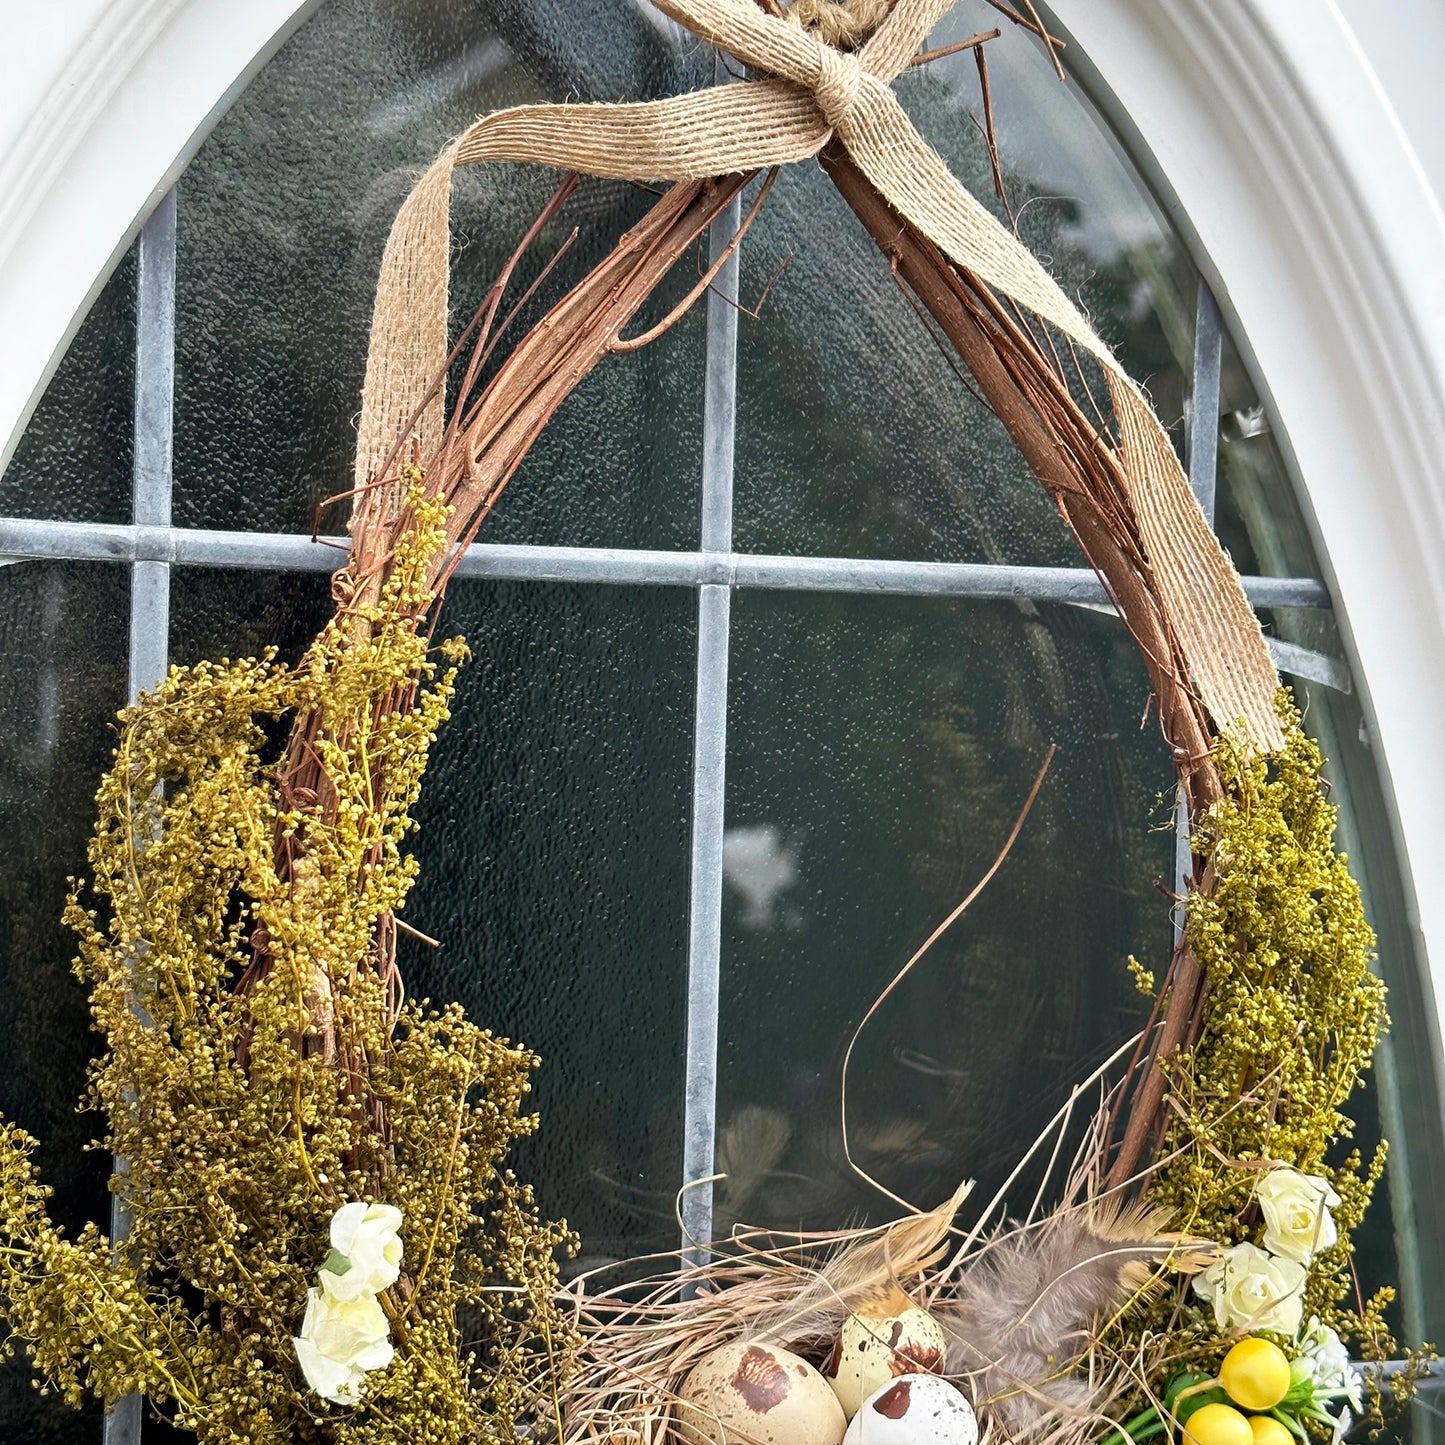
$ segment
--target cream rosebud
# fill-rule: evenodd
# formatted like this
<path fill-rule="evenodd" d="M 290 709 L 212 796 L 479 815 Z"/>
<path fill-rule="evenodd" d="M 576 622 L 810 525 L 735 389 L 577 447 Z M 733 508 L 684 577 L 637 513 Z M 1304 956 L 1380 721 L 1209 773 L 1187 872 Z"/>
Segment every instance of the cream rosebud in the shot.
<path fill-rule="evenodd" d="M 323 1266 L 319 1277 L 322 1287 L 337 1300 L 353 1300 L 385 1290 L 398 1278 L 403 1249 L 398 1233 L 403 1217 L 401 1211 L 389 1205 L 354 1202 L 340 1207 L 334 1214 L 330 1228 L 330 1240 L 335 1253 L 344 1257 L 345 1268 L 329 1263 Z"/>
<path fill-rule="evenodd" d="M 1337 1242 L 1337 1231 L 1330 1210 L 1341 1203 L 1340 1197 L 1326 1179 L 1287 1168 L 1270 1170 L 1259 1182 L 1255 1190 L 1266 1223 L 1264 1247 L 1277 1255 L 1308 1265 L 1316 1252 L 1329 1248 Z"/>
<path fill-rule="evenodd" d="M 311 1288 L 300 1336 L 292 1338 L 298 1361 L 309 1386 L 325 1399 L 347 1406 L 360 1402 L 367 1372 L 384 1368 L 393 1358 L 387 1319 L 374 1295 L 366 1294 L 356 1299 L 338 1299 L 323 1289 Z"/>
<path fill-rule="evenodd" d="M 1244 1242 L 1227 1250 L 1195 1280 L 1195 1291 L 1213 1304 L 1217 1327 L 1239 1331 L 1267 1330 L 1293 1336 L 1299 1328 L 1302 1311 L 1302 1291 L 1306 1276 L 1305 1267 L 1292 1260 L 1278 1258 L 1252 1244 Z"/>

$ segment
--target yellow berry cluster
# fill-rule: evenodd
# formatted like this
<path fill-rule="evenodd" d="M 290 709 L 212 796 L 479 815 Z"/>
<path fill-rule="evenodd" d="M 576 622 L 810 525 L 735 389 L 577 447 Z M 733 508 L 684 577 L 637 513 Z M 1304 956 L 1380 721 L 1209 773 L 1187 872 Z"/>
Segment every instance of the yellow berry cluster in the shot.
<path fill-rule="evenodd" d="M 554 1295 L 569 1231 L 539 1218 L 531 1193 L 505 1166 L 509 1147 L 537 1126 L 526 1105 L 535 1057 L 471 1023 L 460 1008 L 399 999 L 377 965 L 378 933 L 404 905 L 417 870 L 405 847 L 430 748 L 447 714 L 462 642 L 432 647 L 418 629 L 447 513 L 412 474 L 405 503 L 413 512 L 377 601 L 330 624 L 295 669 L 269 655 L 175 669 L 158 689 L 122 715 L 114 764 L 100 788 L 88 906 L 78 884 L 67 911 L 105 1052 L 93 1071 L 90 1102 L 109 1120 L 102 1146 L 129 1161 L 122 1185 L 134 1217 L 123 1257 L 94 1228 L 69 1241 L 50 1222 L 27 1135 L 0 1123 L 0 1315 L 44 1382 L 74 1403 L 140 1391 L 173 1422 L 211 1445 L 436 1445 L 515 1440 L 520 1429 L 545 1428 L 575 1343 Z M 353 1199 L 388 1203 L 403 1211 L 406 1274 L 380 1296 L 397 1350 L 392 1364 L 370 1376 L 360 1406 L 334 1407 L 306 1387 L 292 1346 L 337 1207 Z M 277 740 L 296 717 L 310 719 L 323 796 L 289 797 L 278 784 Z M 252 968 L 263 937 L 268 967 Z"/>

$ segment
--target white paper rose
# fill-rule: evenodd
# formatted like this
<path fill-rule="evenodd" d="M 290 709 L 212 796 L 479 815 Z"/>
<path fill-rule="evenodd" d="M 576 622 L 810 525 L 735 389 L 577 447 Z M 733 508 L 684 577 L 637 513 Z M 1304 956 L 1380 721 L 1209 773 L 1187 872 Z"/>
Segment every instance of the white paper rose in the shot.
<path fill-rule="evenodd" d="M 1326 1179 L 1287 1168 L 1279 1168 L 1266 1173 L 1255 1190 L 1267 1226 L 1263 1241 L 1265 1248 L 1278 1255 L 1308 1266 L 1316 1252 L 1332 1247 L 1337 1242 L 1337 1231 L 1330 1210 L 1341 1203 L 1340 1197 Z"/>
<path fill-rule="evenodd" d="M 1267 1330 L 1293 1336 L 1299 1328 L 1302 1311 L 1302 1292 L 1306 1276 L 1305 1268 L 1293 1260 L 1278 1258 L 1252 1244 L 1244 1242 L 1227 1250 L 1195 1280 L 1194 1290 L 1213 1305 L 1217 1326 L 1222 1330 Z"/>
<path fill-rule="evenodd" d="M 338 1300 L 356 1300 L 367 1294 L 377 1294 L 391 1286 L 398 1278 L 403 1248 L 398 1232 L 403 1218 L 401 1211 L 389 1205 L 356 1202 L 343 1205 L 334 1215 L 329 1229 L 333 1255 L 322 1267 L 319 1277 L 322 1287 Z"/>
<path fill-rule="evenodd" d="M 367 1372 L 384 1368 L 393 1358 L 388 1322 L 375 1296 L 368 1293 L 357 1299 L 339 1299 L 323 1289 L 311 1288 L 300 1336 L 293 1339 L 297 1357 L 308 1384 L 321 1396 L 337 1404 L 354 1405 L 361 1400 Z"/>

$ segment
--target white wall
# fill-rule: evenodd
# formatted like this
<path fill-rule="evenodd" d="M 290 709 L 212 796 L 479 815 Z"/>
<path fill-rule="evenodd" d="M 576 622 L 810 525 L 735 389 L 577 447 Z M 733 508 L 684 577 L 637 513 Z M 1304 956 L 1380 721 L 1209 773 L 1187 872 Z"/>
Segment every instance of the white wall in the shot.
<path fill-rule="evenodd" d="M 1445 228 L 1439 197 L 1445 194 L 1445 7 L 1436 0 L 1056 0 L 1051 9 L 1092 65 L 1164 186 L 1180 200 L 1179 224 L 1197 236 L 1224 304 L 1267 376 L 1278 420 L 1304 481 L 1386 778 L 1417 907 L 1415 926 L 1434 975 L 1436 1008 L 1445 1008 L 1445 913 L 1428 907 L 1445 869 L 1445 608 L 1445 502 Z M 0 99 L 0 466 L 104 277 L 220 111 L 317 0 L 0 0 L 0 39 L 10 64 Z"/>

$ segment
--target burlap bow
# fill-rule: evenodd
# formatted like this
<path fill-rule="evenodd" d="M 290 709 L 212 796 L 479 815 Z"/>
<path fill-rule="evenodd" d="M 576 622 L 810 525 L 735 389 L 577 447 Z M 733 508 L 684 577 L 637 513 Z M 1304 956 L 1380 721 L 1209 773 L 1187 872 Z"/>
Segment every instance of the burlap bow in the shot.
<path fill-rule="evenodd" d="M 1160 592 L 1202 700 L 1220 724 L 1242 719 L 1256 745 L 1269 751 L 1283 742 L 1274 704 L 1279 680 L 1242 586 L 1192 493 L 1167 436 L 1142 395 L 1083 316 L 1022 243 L 963 188 L 915 129 L 890 88 L 953 0 L 902 0 L 856 53 L 835 49 L 799 26 L 763 13 L 752 0 L 653 0 L 657 7 L 765 77 L 646 104 L 527 105 L 485 116 L 445 149 L 402 205 L 386 246 L 378 287 L 358 444 L 356 482 L 363 485 L 384 461 L 446 357 L 450 177 L 455 166 L 490 160 L 522 161 L 631 180 L 682 181 L 776 166 L 812 157 L 835 134 L 861 171 L 893 208 L 956 263 L 1051 323 L 1098 360 L 1108 376 L 1132 503 Z M 419 428 L 426 452 L 440 443 L 443 403 L 439 396 L 424 412 Z"/>

